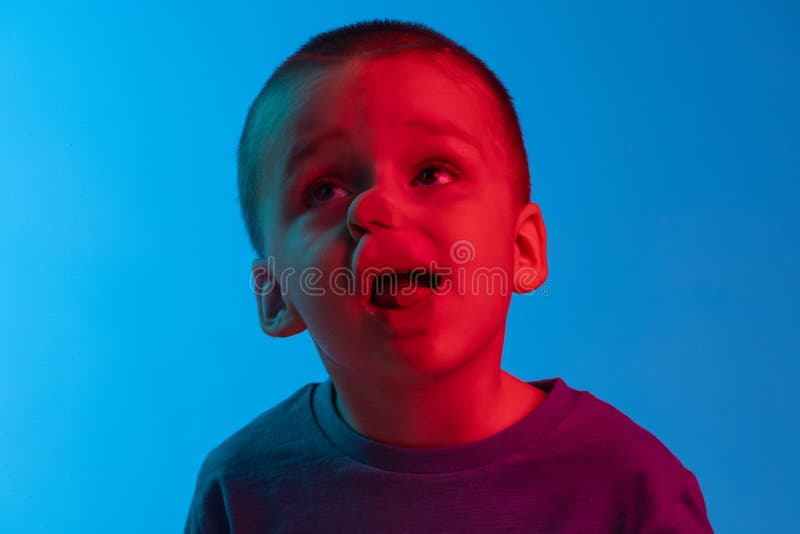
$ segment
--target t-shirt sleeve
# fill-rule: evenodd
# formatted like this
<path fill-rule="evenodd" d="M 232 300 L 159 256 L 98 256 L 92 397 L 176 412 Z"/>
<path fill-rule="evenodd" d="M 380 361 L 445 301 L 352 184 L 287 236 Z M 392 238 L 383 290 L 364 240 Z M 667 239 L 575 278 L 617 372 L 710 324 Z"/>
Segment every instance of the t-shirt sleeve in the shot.
<path fill-rule="evenodd" d="M 692 472 L 683 468 L 670 477 L 651 478 L 643 483 L 642 491 L 639 496 L 640 502 L 634 513 L 634 520 L 630 523 L 633 528 L 625 531 L 646 534 L 713 534 L 713 530 L 708 519 L 704 499 L 696 478 Z"/>
<path fill-rule="evenodd" d="M 207 459 L 203 464 L 198 475 L 194 493 L 187 516 L 184 529 L 184 534 L 228 534 L 230 531 L 224 497 L 221 487 L 212 470 L 209 466 L 211 462 Z"/>
<path fill-rule="evenodd" d="M 194 507 L 193 502 L 189 509 L 184 528 L 184 534 L 202 534 L 203 532 L 197 519 Z"/>

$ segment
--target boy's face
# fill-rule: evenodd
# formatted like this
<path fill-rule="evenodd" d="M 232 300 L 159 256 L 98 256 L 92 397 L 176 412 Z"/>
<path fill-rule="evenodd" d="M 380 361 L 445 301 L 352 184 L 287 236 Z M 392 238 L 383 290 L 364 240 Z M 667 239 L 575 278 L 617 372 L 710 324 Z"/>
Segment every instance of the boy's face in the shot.
<path fill-rule="evenodd" d="M 351 62 L 315 73 L 315 83 L 304 86 L 278 131 L 267 138 L 261 161 L 268 162 L 259 219 L 273 272 L 282 292 L 283 309 L 272 317 L 267 308 L 280 308 L 275 297 L 259 297 L 262 326 L 270 335 L 289 336 L 307 327 L 329 372 L 350 372 L 369 377 L 398 378 L 429 376 L 456 368 L 493 341 L 502 340 L 506 314 L 520 256 L 520 206 L 513 193 L 516 180 L 499 138 L 502 126 L 498 104 L 468 70 L 449 60 L 435 60 L 425 52 L 410 52 Z M 429 270 L 433 265 L 441 275 L 438 288 L 421 287 L 409 297 L 372 302 L 367 274 L 380 267 L 404 271 L 417 266 Z M 539 224 L 540 258 L 543 262 L 544 227 Z M 539 222 L 538 209 L 529 210 Z M 254 269 L 266 264 L 256 261 Z"/>

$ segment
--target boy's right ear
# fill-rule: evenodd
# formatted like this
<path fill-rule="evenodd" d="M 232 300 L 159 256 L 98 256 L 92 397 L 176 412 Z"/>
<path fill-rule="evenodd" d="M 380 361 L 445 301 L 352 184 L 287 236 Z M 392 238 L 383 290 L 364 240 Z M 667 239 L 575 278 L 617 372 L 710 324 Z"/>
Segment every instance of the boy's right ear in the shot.
<path fill-rule="evenodd" d="M 274 337 L 288 337 L 302 332 L 307 328 L 296 309 L 283 295 L 275 275 L 266 259 L 255 259 L 252 265 L 252 279 L 254 283 L 253 288 L 256 295 L 260 326 L 265 333 Z"/>

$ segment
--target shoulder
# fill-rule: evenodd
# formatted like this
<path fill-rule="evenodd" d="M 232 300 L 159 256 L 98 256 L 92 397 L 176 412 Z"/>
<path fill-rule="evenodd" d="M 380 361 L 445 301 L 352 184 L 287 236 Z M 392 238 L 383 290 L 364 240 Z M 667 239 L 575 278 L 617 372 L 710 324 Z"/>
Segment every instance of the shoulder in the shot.
<path fill-rule="evenodd" d="M 559 439 L 571 441 L 589 457 L 601 457 L 608 463 L 633 471 L 646 470 L 679 471 L 685 468 L 675 455 L 654 435 L 611 404 L 599 398 L 587 391 L 573 390 L 576 394 L 576 400 L 568 416 L 561 421 L 556 433 Z"/>
<path fill-rule="evenodd" d="M 282 461 L 291 462 L 292 452 L 304 439 L 313 420 L 310 408 L 310 395 L 316 383 L 308 383 L 287 398 L 261 414 L 236 431 L 208 452 L 199 469 L 185 532 L 217 531 L 212 525 L 223 525 L 226 521 L 226 513 L 222 489 L 228 480 L 266 475 L 279 469 Z"/>
<path fill-rule="evenodd" d="M 705 503 L 696 477 L 658 438 L 615 407 L 586 391 L 579 391 L 578 398 L 569 417 L 565 418 L 557 431 L 558 439 L 564 441 L 564 446 L 571 449 L 583 468 L 597 475 L 615 488 L 616 496 L 627 511 L 626 525 L 635 525 L 634 532 L 712 532 L 706 513 Z"/>
<path fill-rule="evenodd" d="M 293 394 L 258 416 L 226 438 L 208 453 L 200 469 L 200 475 L 208 478 L 237 471 L 249 469 L 250 464 L 263 460 L 266 455 L 273 454 L 287 444 L 302 439 L 307 432 L 307 424 L 313 423 L 313 417 L 310 410 L 310 395 L 316 383 L 309 383 L 299 389 Z"/>

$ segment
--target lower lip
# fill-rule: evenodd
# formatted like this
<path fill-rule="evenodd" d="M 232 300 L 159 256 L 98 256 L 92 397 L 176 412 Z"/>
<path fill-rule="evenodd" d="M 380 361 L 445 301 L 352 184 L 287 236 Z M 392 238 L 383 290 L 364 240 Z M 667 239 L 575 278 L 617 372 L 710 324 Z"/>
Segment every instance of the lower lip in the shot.
<path fill-rule="evenodd" d="M 391 330 L 395 332 L 402 331 L 404 332 L 429 329 L 432 325 L 431 321 L 436 300 L 436 294 L 432 292 L 428 297 L 410 306 L 403 308 L 387 308 L 375 306 L 367 298 L 366 305 L 368 314 L 373 317 L 380 323 L 386 326 Z"/>

